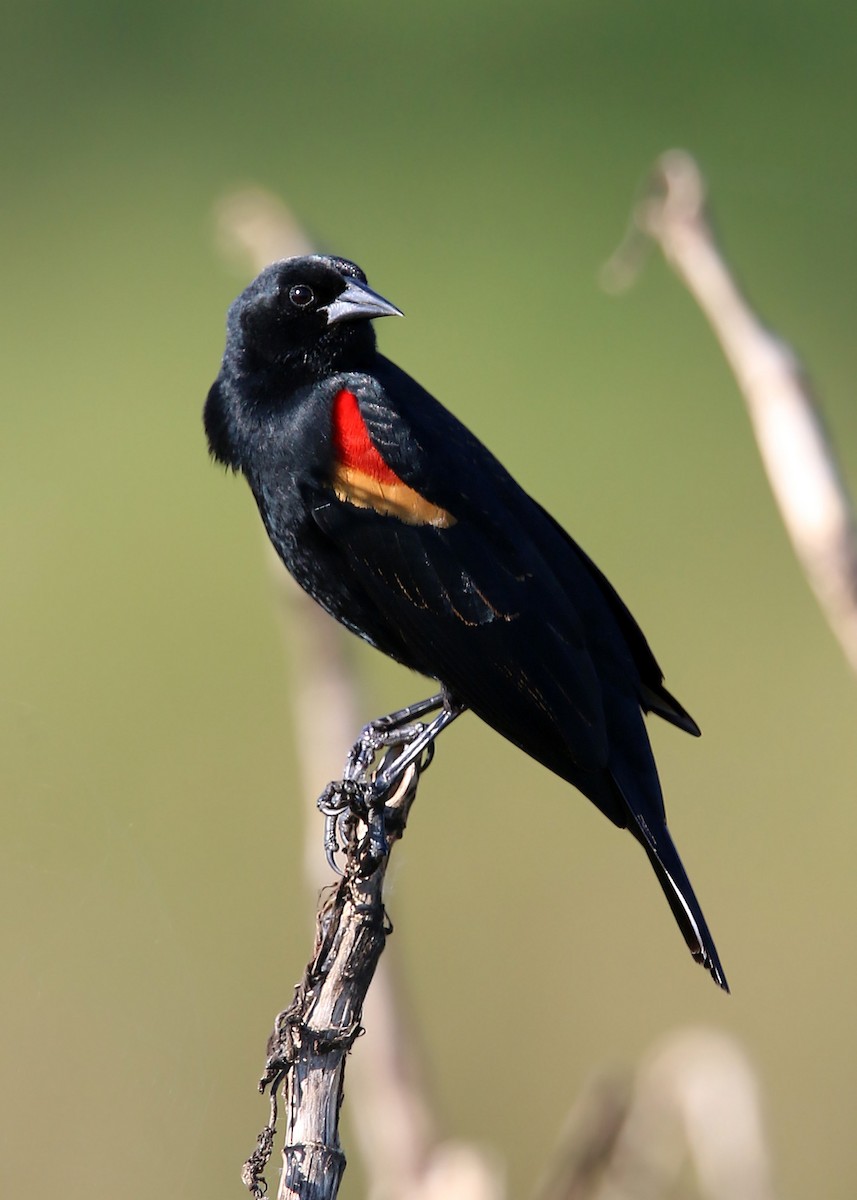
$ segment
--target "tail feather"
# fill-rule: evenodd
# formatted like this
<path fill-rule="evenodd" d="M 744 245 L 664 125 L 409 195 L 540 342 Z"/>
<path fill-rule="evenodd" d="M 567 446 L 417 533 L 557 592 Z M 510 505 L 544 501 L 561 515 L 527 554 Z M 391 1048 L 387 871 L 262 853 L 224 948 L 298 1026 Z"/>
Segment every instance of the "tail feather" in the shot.
<path fill-rule="evenodd" d="M 639 708 L 633 700 L 616 692 L 605 693 L 609 707 L 608 719 L 611 730 L 611 743 L 616 749 L 611 756 L 609 778 L 624 808 L 627 826 L 646 851 L 672 911 L 694 959 L 707 969 L 716 983 L 725 991 L 729 990 L 714 942 L 667 827 L 662 795 L 656 767 Z"/>
<path fill-rule="evenodd" d="M 662 684 L 656 689 L 646 686 L 642 686 L 642 704 L 644 711 L 653 713 L 682 730 L 696 737 L 701 736 L 701 731 L 698 725 L 687 711 Z"/>
<path fill-rule="evenodd" d="M 729 988 L 714 941 L 672 839 L 666 826 L 658 830 L 656 837 L 636 816 L 630 824 L 631 830 L 644 847 L 693 958 L 707 969 L 716 983 L 728 994 Z"/>

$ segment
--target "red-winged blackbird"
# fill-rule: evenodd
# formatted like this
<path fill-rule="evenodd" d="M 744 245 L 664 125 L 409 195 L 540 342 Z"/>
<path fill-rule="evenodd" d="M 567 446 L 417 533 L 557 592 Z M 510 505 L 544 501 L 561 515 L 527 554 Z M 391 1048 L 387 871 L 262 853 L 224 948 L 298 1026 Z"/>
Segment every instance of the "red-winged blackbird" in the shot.
<path fill-rule="evenodd" d="M 223 364 L 205 405 L 204 422 L 212 455 L 247 478 L 274 548 L 299 584 L 337 620 L 394 659 L 441 683 L 451 715 L 467 707 L 505 737 L 585 794 L 619 827 L 627 827 L 645 849 L 695 960 L 703 964 L 722 988 L 728 988 L 715 946 L 666 826 L 661 789 L 643 718 L 648 711 L 697 736 L 696 723 L 663 685 L 661 670 L 634 619 L 605 577 L 552 517 L 520 487 L 493 455 L 419 384 L 378 353 L 371 319 L 400 312 L 368 287 L 362 270 L 345 259 L 313 255 L 273 263 L 231 304 Z"/>

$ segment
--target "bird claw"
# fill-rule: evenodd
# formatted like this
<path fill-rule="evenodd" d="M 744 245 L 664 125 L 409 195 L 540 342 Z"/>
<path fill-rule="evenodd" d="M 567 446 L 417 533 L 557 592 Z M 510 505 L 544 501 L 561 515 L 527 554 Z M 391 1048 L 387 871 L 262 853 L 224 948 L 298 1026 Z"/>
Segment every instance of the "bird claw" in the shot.
<path fill-rule="evenodd" d="M 421 773 L 431 760 L 432 754 L 427 751 L 419 763 L 407 762 L 398 769 L 398 759 L 424 732 L 426 727 L 421 723 L 414 723 L 398 728 L 379 728 L 379 723 L 374 722 L 365 727 L 348 756 L 343 779 L 330 782 L 318 798 L 317 805 L 324 818 L 324 849 L 328 865 L 339 875 L 343 874 L 335 856 L 348 845 L 353 821 L 361 821 L 367 828 L 369 854 L 374 861 L 387 854 L 388 842 L 386 811 L 388 804 L 398 800 L 399 786 L 406 777 Z M 373 773 L 372 764 L 380 751 L 386 751 L 379 767 Z"/>
<path fill-rule="evenodd" d="M 405 808 L 419 777 L 433 759 L 435 737 L 464 710 L 444 692 L 375 720 L 365 726 L 347 757 L 343 779 L 329 783 L 317 801 L 324 818 L 324 846 L 327 862 L 335 873 L 343 875 L 335 857 L 350 842 L 356 821 L 366 826 L 368 851 L 372 859 L 380 859 L 388 852 L 389 844 L 398 834 L 387 824 L 394 811 Z M 437 713 L 428 724 L 416 719 L 430 713 Z M 373 765 L 380 754 L 380 764 Z"/>
<path fill-rule="evenodd" d="M 372 785 L 359 779 L 345 777 L 341 780 L 330 782 L 318 798 L 317 806 L 324 817 L 324 846 L 327 863 L 338 876 L 344 874 L 336 861 L 336 853 L 348 843 L 347 822 L 353 818 L 366 819 L 372 804 L 373 796 Z M 346 774 L 353 773 L 356 768 L 353 760 L 356 751 L 362 743 L 358 742 L 352 750 L 346 765 Z"/>
<path fill-rule="evenodd" d="M 442 694 L 372 721 L 365 726 L 347 757 L 343 779 L 329 783 L 318 799 L 318 807 L 324 817 L 324 848 L 327 862 L 337 875 L 344 874 L 336 860 L 338 853 L 348 845 L 356 820 L 366 825 L 369 855 L 376 860 L 386 855 L 390 841 L 388 819 L 394 809 L 400 806 L 418 777 L 430 764 L 434 755 L 434 740 L 439 732 L 462 711 Z M 428 724 L 413 719 L 438 709 L 442 711 Z M 379 765 L 372 767 L 381 752 L 383 756 Z"/>

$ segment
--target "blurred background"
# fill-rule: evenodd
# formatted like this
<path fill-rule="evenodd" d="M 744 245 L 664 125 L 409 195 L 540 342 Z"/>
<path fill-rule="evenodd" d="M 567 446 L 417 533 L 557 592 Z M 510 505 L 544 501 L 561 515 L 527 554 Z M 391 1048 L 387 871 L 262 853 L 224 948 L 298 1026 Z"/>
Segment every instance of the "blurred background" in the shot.
<path fill-rule="evenodd" d="M 599 290 L 598 271 L 623 234 L 635 189 L 657 153 L 679 144 L 700 158 L 725 248 L 756 305 L 808 363 L 851 485 L 857 485 L 856 236 L 857 11 L 838 3 L 529 2 L 214 5 L 6 0 L 0 42 L 4 382 L 0 525 L 3 546 L 0 869 L 3 1009 L 0 1183 L 8 1196 L 60 1183 L 64 1197 L 242 1196 L 238 1173 L 268 1109 L 254 1091 L 273 1014 L 287 1002 L 309 951 L 310 910 L 300 877 L 301 825 L 289 688 L 262 530 L 246 487 L 208 462 L 199 413 L 222 352 L 225 307 L 251 276 L 216 248 L 214 206 L 235 188 L 258 183 L 284 197 L 320 244 L 354 259 L 409 319 L 380 325 L 380 346 L 468 422 L 598 561 L 644 626 L 674 690 L 704 728 L 701 742 L 653 722 L 672 829 L 715 935 L 734 994 L 727 999 L 690 960 L 642 852 L 566 786 L 468 717 L 445 735 L 394 863 L 388 903 L 444 1126 L 501 1154 L 513 1194 L 527 1195 L 583 1082 L 599 1070 L 633 1065 L 666 1030 L 703 1022 L 738 1035 L 759 1073 L 779 1195 L 851 1198 L 857 1189 L 854 906 L 857 689 L 794 561 L 761 471 L 741 399 L 702 316 L 656 255 L 633 292 L 618 300 Z M 425 694 L 425 684 L 354 642 L 366 719 Z M 509 1040 L 524 1022 L 529 1051 L 509 1057 Z M 343 1196 L 363 1194 L 357 1165 L 346 1174 Z"/>

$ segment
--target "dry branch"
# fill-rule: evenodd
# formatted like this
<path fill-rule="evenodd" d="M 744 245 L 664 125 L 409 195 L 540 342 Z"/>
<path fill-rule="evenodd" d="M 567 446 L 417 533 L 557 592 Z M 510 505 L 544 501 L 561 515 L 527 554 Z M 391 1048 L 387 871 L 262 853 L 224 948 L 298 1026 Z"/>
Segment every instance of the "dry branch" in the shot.
<path fill-rule="evenodd" d="M 277 1122 L 277 1092 L 283 1085 L 285 1102 L 284 1167 L 278 1192 L 278 1200 L 334 1200 L 345 1165 L 338 1134 L 346 1057 L 361 1029 L 363 1002 L 390 929 L 383 906 L 382 893 L 390 847 L 403 833 L 418 781 L 418 769 L 412 766 L 385 801 L 385 853 L 378 857 L 369 822 L 350 817 L 345 873 L 334 890 L 321 896 L 313 954 L 291 1005 L 277 1017 L 260 1090 L 271 1089 L 271 1119 L 261 1134 L 256 1152 L 245 1166 L 244 1180 L 255 1197 L 265 1193 L 263 1174 L 272 1151 Z"/>
<path fill-rule="evenodd" d="M 243 1180 L 255 1198 L 266 1194 L 264 1174 L 273 1151 L 278 1121 L 278 1093 L 282 1087 L 285 1105 L 283 1167 L 277 1200 L 335 1200 L 346 1161 L 339 1142 L 339 1115 L 343 1094 L 346 1058 L 360 1033 L 364 1003 L 390 929 L 383 904 L 383 886 L 390 849 L 403 833 L 420 774 L 432 757 L 428 755 L 412 764 L 384 796 L 368 801 L 367 785 L 378 787 L 399 754 L 411 754 L 411 739 L 419 726 L 413 724 L 383 735 L 386 749 L 377 769 L 371 770 L 374 742 L 362 735 L 350 754 L 342 777 L 351 788 L 335 784 L 335 792 L 351 796 L 348 807 L 336 800 L 344 819 L 345 873 L 336 888 L 322 892 L 312 957 L 291 1005 L 276 1020 L 260 1090 L 270 1089 L 270 1118 L 243 1172 Z M 389 1046 L 372 1060 L 383 1067 L 371 1110 L 383 1128 L 373 1132 L 366 1164 L 375 1170 L 375 1194 L 426 1199 L 439 1195 L 462 1200 L 496 1200 L 500 1192 L 493 1174 L 475 1150 L 433 1144 L 426 1135 L 425 1107 L 414 1071 L 401 1069 L 411 1063 L 408 1047 L 399 1045 L 396 1035 L 403 1031 L 393 993 L 386 992 Z M 396 1134 L 403 1138 L 405 1153 L 393 1145 Z M 391 1106 L 394 1101 L 403 1102 L 400 1111 Z"/>
<path fill-rule="evenodd" d="M 685 1029 L 668 1034 L 643 1060 L 633 1080 L 614 1078 L 596 1080 L 582 1095 L 571 1114 L 561 1154 L 538 1200 L 661 1200 L 670 1196 L 692 1194 L 706 1200 L 773 1200 L 774 1193 L 756 1073 L 735 1038 L 715 1030 Z M 692 1192 L 687 1185 L 688 1174 L 695 1180 Z"/>
<path fill-rule="evenodd" d="M 857 673 L 857 522 L 834 453 L 800 363 L 790 347 L 764 326 L 743 296 L 717 244 L 705 210 L 706 192 L 704 181 L 694 160 L 683 152 L 671 151 L 659 158 L 643 196 L 633 212 L 631 234 L 606 266 L 604 284 L 615 289 L 627 286 L 639 269 L 640 233 L 652 238 L 699 304 L 718 339 L 744 397 L 769 481 L 788 533 L 807 578 L 853 670 Z"/>

